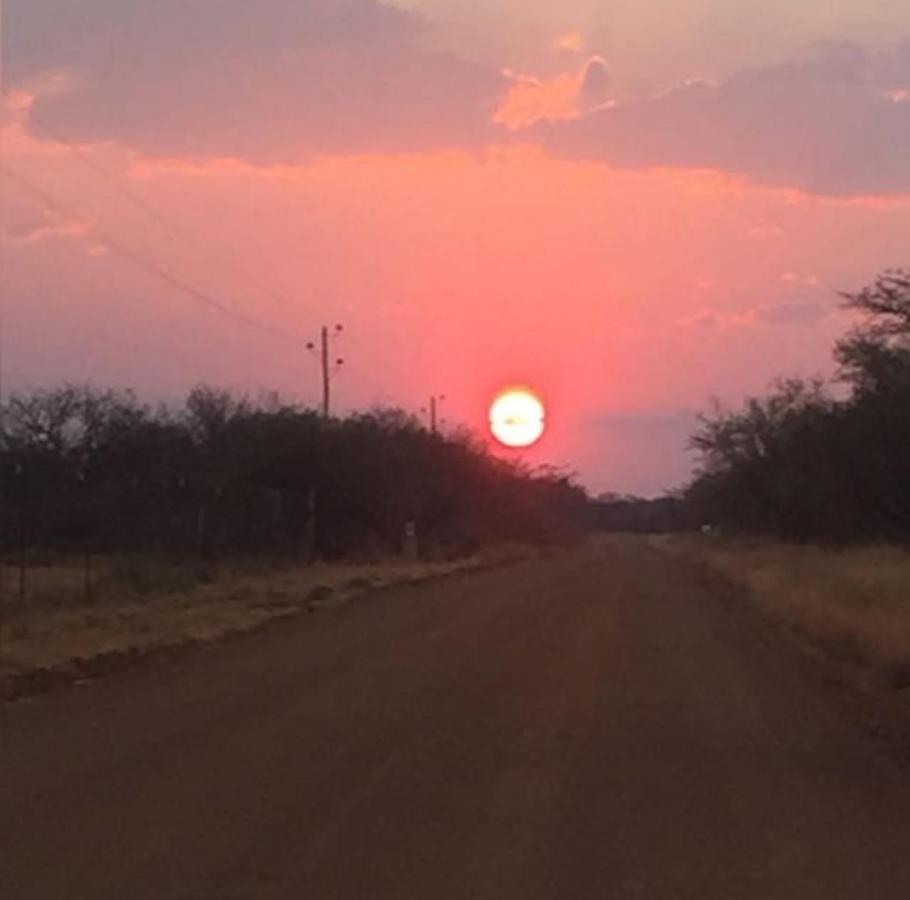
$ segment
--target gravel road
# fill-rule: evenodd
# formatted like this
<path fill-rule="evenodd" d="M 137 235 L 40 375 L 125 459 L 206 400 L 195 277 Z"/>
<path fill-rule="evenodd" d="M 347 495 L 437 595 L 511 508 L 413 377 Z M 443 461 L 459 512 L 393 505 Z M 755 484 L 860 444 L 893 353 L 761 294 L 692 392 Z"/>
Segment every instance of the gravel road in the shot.
<path fill-rule="evenodd" d="M 673 900 L 906 900 L 910 895 L 910 778 L 879 756 L 845 722 L 805 669 L 686 563 L 632 539 L 564 556 L 374 594 L 338 612 L 287 620 L 264 631 L 170 660 L 155 659 L 118 675 L 5 707 L 0 800 L 3 892 L 11 900 L 148 900 L 241 898 L 531 900 L 658 898 Z"/>

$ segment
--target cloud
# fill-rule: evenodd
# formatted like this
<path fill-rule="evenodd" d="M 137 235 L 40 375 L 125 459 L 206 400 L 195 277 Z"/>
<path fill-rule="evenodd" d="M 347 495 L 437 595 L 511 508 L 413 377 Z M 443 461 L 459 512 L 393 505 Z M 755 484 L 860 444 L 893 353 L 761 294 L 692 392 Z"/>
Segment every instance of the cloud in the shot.
<path fill-rule="evenodd" d="M 770 301 L 739 311 L 716 308 L 702 308 L 682 317 L 676 324 L 677 329 L 694 334 L 707 334 L 759 327 L 780 328 L 801 328 L 817 324 L 837 312 L 837 307 L 830 303 L 800 299 Z"/>
<path fill-rule="evenodd" d="M 577 119 L 541 125 L 534 130 L 552 153 L 575 158 L 602 160 L 616 166 L 639 168 L 668 166 L 717 169 L 745 176 L 756 182 L 834 196 L 855 196 L 910 192 L 910 101 L 902 99 L 910 83 L 910 41 L 873 54 L 851 44 L 818 45 L 806 60 L 743 71 L 720 83 L 690 82 L 653 98 L 612 105 Z"/>
<path fill-rule="evenodd" d="M 494 121 L 512 130 L 522 129 L 541 121 L 554 121 L 576 118 L 606 102 L 610 87 L 610 79 L 605 62 L 600 56 L 590 58 L 579 70 L 559 73 L 550 80 L 519 74 L 506 70 L 511 86 L 494 116 Z"/>
<path fill-rule="evenodd" d="M 602 104 L 608 99 L 611 86 L 611 79 L 605 61 L 599 57 L 593 57 L 587 63 L 582 74 L 579 92 L 580 105 L 585 109 L 592 109 Z"/>
<path fill-rule="evenodd" d="M 88 223 L 72 220 L 51 211 L 47 211 L 38 219 L 21 220 L 10 224 L 5 230 L 6 238 L 13 244 L 35 244 L 46 240 L 58 238 L 84 238 L 91 232 L 91 227 Z"/>
<path fill-rule="evenodd" d="M 556 42 L 556 50 L 563 51 L 573 54 L 583 54 L 585 44 L 583 36 L 578 32 L 570 32 L 561 36 Z"/>
<path fill-rule="evenodd" d="M 36 132 L 80 142 L 115 141 L 156 156 L 234 157 L 263 162 L 292 162 L 318 155 L 425 151 L 475 146 L 487 139 L 496 102 L 508 87 L 504 75 L 492 68 L 426 49 L 421 41 L 426 22 L 418 16 L 371 0 L 193 0 L 158 0 L 154 3 L 116 0 L 8 0 L 6 75 L 11 86 L 36 93 L 30 125 Z M 39 85 L 53 75 L 64 76 L 70 89 L 43 93 Z"/>
<path fill-rule="evenodd" d="M 832 312 L 831 304 L 818 303 L 805 301 L 791 301 L 763 305 L 752 311 L 753 320 L 770 325 L 791 326 L 803 326 L 817 323 Z"/>

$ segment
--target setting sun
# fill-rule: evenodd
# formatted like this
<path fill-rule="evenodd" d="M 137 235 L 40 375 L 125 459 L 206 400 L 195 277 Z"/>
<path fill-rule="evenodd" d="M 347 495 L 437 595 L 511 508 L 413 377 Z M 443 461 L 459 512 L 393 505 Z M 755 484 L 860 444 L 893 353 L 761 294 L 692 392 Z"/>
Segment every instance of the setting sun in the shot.
<path fill-rule="evenodd" d="M 499 394 L 492 404 L 490 410 L 490 428 L 493 435 L 502 445 L 514 448 L 524 448 L 535 444 L 542 436 L 545 430 L 545 408 L 540 398 L 527 389 L 510 389 Z"/>

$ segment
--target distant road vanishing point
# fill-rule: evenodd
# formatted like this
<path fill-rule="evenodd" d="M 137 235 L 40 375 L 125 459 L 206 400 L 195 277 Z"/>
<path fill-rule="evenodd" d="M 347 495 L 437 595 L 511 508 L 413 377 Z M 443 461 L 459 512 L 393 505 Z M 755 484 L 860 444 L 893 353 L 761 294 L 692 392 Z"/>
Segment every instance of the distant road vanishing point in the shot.
<path fill-rule="evenodd" d="M 631 539 L 593 549 L 371 596 L 334 614 L 304 616 L 172 661 L 151 660 L 128 672 L 5 708 L 1 799 L 4 895 L 12 900 L 141 900 L 250 898 L 528 900 L 655 898 L 672 900 L 906 900 L 910 895 L 910 778 L 868 748 L 794 661 L 680 561 Z"/>

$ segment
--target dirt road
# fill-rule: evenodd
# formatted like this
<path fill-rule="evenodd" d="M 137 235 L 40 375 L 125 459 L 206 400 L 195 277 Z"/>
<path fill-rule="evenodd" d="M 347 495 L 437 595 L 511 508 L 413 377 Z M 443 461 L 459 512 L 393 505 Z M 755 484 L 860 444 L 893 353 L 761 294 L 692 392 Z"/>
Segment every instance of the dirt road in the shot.
<path fill-rule="evenodd" d="M 5 709 L 1 804 L 2 890 L 12 900 L 137 900 L 270 898 L 458 898 L 462 900 L 662 898 L 669 900 L 886 900 L 910 897 L 910 779 L 871 752 L 832 709 L 828 698 L 751 624 L 679 561 L 634 541 L 559 560 L 545 560 L 371 596 L 337 614 L 305 617 L 173 662 L 152 661 L 129 672 Z"/>

